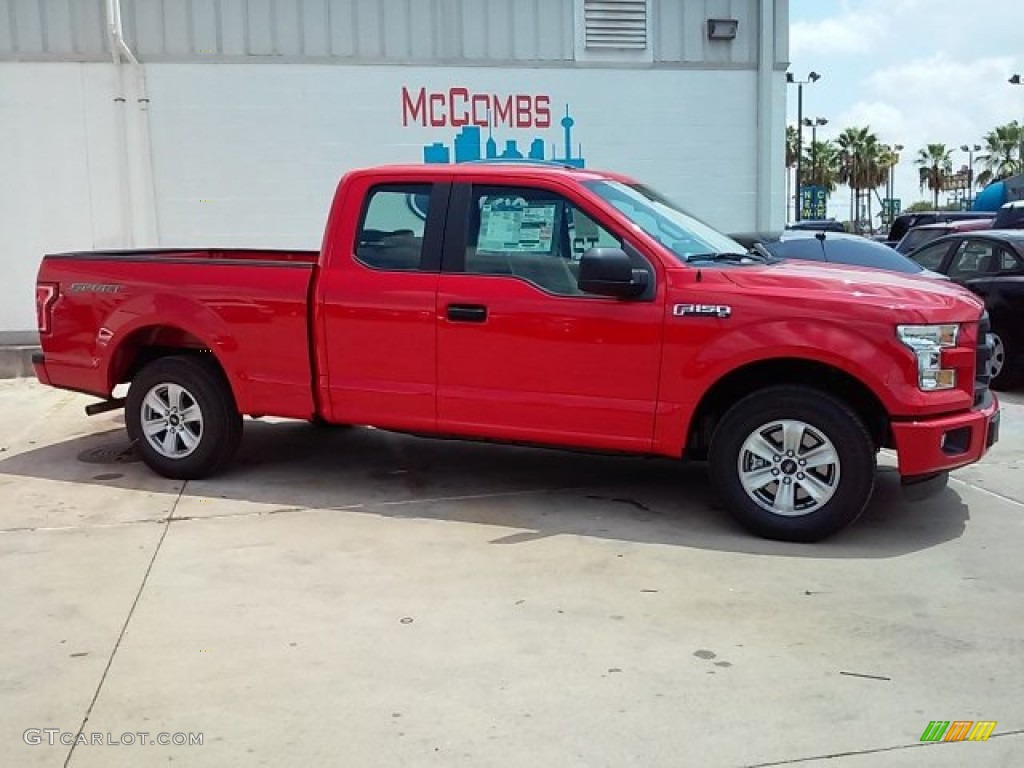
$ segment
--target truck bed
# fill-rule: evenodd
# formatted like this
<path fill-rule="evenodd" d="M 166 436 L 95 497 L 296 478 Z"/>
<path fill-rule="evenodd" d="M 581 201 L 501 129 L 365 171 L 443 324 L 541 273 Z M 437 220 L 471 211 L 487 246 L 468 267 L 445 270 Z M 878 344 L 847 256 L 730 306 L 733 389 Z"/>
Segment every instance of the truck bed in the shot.
<path fill-rule="evenodd" d="M 58 294 L 51 307 L 51 332 L 42 336 L 46 375 L 52 383 L 107 398 L 116 384 L 126 379 L 149 348 L 181 345 L 214 354 L 228 373 L 242 412 L 308 418 L 314 413 L 309 345 L 308 296 L 318 256 L 316 251 L 253 249 L 162 249 L 77 252 L 47 255 L 42 262 L 38 281 L 58 285 Z"/>

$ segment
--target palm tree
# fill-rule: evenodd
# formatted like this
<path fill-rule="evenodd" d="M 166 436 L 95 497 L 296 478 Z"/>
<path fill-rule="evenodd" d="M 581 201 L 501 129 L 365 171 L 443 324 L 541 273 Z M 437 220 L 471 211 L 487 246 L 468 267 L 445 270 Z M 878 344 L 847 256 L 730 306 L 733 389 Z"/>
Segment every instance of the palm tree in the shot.
<path fill-rule="evenodd" d="M 984 136 L 984 154 L 979 154 L 977 158 L 986 169 L 976 176 L 977 185 L 983 187 L 994 181 L 1010 177 L 1024 170 L 1020 153 L 1021 144 L 1024 140 L 1024 128 L 1016 120 L 1002 126 L 998 126 Z"/>
<path fill-rule="evenodd" d="M 839 184 L 840 167 L 838 147 L 831 141 L 819 141 L 811 144 L 805 148 L 802 164 L 804 170 L 801 184 L 824 187 L 829 193 L 833 192 Z"/>
<path fill-rule="evenodd" d="M 883 176 L 879 159 L 882 148 L 876 135 L 871 131 L 869 126 L 847 128 L 837 137 L 839 168 L 838 181 L 851 187 L 851 221 L 856 227 L 860 217 L 860 209 L 862 194 L 867 191 L 868 220 L 871 221 L 871 204 L 870 191 L 880 185 Z"/>
<path fill-rule="evenodd" d="M 938 209 L 939 192 L 943 189 L 946 181 L 952 174 L 951 150 L 944 144 L 929 144 L 918 152 L 915 162 L 919 166 L 920 186 L 922 191 L 926 185 L 933 193 L 934 209 Z"/>
<path fill-rule="evenodd" d="M 785 165 L 787 169 L 791 169 L 796 165 L 797 159 L 799 138 L 797 126 L 787 125 L 786 132 Z"/>

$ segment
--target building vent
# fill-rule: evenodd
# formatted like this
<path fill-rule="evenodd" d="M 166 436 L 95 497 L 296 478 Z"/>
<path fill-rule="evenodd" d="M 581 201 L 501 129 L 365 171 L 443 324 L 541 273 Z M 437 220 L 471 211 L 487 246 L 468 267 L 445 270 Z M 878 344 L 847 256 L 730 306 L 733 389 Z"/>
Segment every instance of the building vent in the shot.
<path fill-rule="evenodd" d="M 647 0 L 584 0 L 585 45 L 587 49 L 611 49 L 642 50 L 647 48 Z"/>

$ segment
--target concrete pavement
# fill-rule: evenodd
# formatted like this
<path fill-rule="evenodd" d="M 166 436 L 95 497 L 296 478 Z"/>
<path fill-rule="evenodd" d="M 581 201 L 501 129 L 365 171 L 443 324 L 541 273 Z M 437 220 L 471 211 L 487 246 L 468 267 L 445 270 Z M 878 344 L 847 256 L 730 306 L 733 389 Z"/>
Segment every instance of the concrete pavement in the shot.
<path fill-rule="evenodd" d="M 717 510 L 701 466 L 421 439 L 368 430 L 320 430 L 303 424 L 249 422 L 239 462 L 223 477 L 188 484 L 158 478 L 126 453 L 120 413 L 86 419 L 80 407 L 90 400 L 23 381 L 0 381 L 0 598 L 6 620 L 0 627 L 0 756 L 13 766 L 258 766 L 331 765 L 543 766 L 1020 765 L 1024 751 L 1024 614 L 1021 610 L 1024 482 L 1018 480 L 1024 442 L 1024 398 L 1005 404 L 1001 442 L 981 465 L 963 471 L 940 497 L 913 505 L 903 504 L 891 466 L 880 469 L 878 491 L 866 518 L 829 542 L 801 546 L 753 539 Z M 203 745 L 99 744 L 24 744 L 23 732 L 34 727 L 123 741 L 122 734 L 202 733 Z M 983 743 L 920 745 L 920 734 L 935 720 L 998 720 L 994 737 Z"/>

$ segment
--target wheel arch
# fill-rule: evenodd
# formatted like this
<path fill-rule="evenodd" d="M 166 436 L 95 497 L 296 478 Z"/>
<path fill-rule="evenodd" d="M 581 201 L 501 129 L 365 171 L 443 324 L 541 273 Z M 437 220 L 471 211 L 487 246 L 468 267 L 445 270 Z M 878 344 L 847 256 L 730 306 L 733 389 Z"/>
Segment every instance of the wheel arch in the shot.
<path fill-rule="evenodd" d="M 684 448 L 684 456 L 693 459 L 705 459 L 714 430 L 730 406 L 745 396 L 759 390 L 778 385 L 794 385 L 820 390 L 844 401 L 857 413 L 870 434 L 876 449 L 893 446 L 888 413 L 878 396 L 865 384 L 847 372 L 826 363 L 800 358 L 776 358 L 748 363 L 722 376 L 706 391 L 699 401 L 688 426 Z"/>
<path fill-rule="evenodd" d="M 110 355 L 107 373 L 108 390 L 121 383 L 130 383 L 145 366 L 158 359 L 178 355 L 190 355 L 201 356 L 214 365 L 227 383 L 238 406 L 243 409 L 244 389 L 234 380 L 214 347 L 194 332 L 174 324 L 156 323 L 140 326 L 127 333 L 120 339 Z"/>

